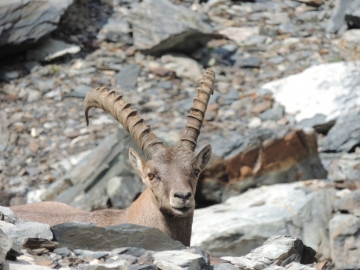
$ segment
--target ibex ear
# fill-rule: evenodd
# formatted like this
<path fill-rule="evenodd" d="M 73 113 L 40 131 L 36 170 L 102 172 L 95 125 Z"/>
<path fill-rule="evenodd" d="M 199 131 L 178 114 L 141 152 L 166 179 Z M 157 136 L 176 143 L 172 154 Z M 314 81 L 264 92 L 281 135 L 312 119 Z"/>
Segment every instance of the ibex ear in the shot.
<path fill-rule="evenodd" d="M 143 180 L 144 173 L 145 163 L 139 155 L 134 149 L 130 148 L 129 151 L 129 159 L 133 167 L 138 173 Z"/>
<path fill-rule="evenodd" d="M 207 145 L 201 150 L 197 156 L 197 165 L 201 168 L 199 169 L 203 170 L 209 161 L 211 157 L 212 150 L 211 145 Z"/>

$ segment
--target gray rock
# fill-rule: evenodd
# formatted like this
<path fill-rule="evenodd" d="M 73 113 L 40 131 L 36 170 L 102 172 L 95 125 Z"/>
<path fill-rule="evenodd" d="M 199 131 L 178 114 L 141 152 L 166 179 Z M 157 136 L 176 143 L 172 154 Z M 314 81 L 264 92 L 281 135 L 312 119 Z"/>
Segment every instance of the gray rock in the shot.
<path fill-rule="evenodd" d="M 353 215 L 340 214 L 335 216 L 330 220 L 329 225 L 329 229 L 331 248 L 331 255 L 332 259 L 335 264 L 336 269 L 359 269 L 360 265 L 359 259 L 360 241 L 359 231 L 360 229 L 360 218 Z"/>
<path fill-rule="evenodd" d="M 7 128 L 7 121 L 5 112 L 0 112 L 0 152 L 3 152 L 6 148 L 8 144 L 8 141 L 10 137 L 10 133 L 8 129 Z"/>
<path fill-rule="evenodd" d="M 360 120 L 360 109 L 359 111 L 351 112 L 346 114 L 345 112 L 338 118 L 334 126 L 331 128 L 322 144 L 321 151 L 326 152 L 353 152 L 358 145 L 360 145 L 360 128 L 358 124 Z M 360 90 L 359 93 L 360 96 Z"/>
<path fill-rule="evenodd" d="M 102 228 L 94 225 L 82 223 L 64 223 L 52 227 L 51 229 L 54 234 L 54 238 L 58 241 L 61 247 L 67 247 L 71 249 L 80 249 L 96 251 L 101 250 L 107 250 L 122 247 L 137 247 L 155 251 L 161 251 L 171 249 L 177 250 L 186 248 L 179 242 L 174 240 L 158 229 L 131 224 L 123 224 Z"/>
<path fill-rule="evenodd" d="M 287 265 L 285 269 L 290 270 L 316 270 L 317 268 L 312 267 L 308 265 L 304 265 L 297 262 L 292 262 L 291 264 Z"/>
<path fill-rule="evenodd" d="M 132 24 L 133 31 L 134 45 L 141 50 L 146 50 L 154 54 L 160 54 L 165 51 L 192 51 L 202 45 L 204 45 L 212 38 L 213 30 L 211 26 L 206 21 L 206 16 L 197 13 L 180 5 L 175 5 L 167 0 L 146 0 L 139 4 L 134 4 L 130 12 L 129 19 Z"/>
<path fill-rule="evenodd" d="M 242 46 L 246 40 L 250 37 L 254 35 L 258 35 L 260 30 L 259 27 L 230 27 L 223 29 L 218 33 L 236 42 L 238 46 Z"/>
<path fill-rule="evenodd" d="M 74 54 L 79 52 L 80 51 L 80 47 L 76 45 L 68 44 L 62 41 L 49 38 L 42 41 L 37 45 L 31 49 L 27 51 L 26 57 L 28 59 L 26 60 L 44 61 L 50 61 L 57 58 L 61 57 L 67 54 Z"/>
<path fill-rule="evenodd" d="M 340 42 L 339 40 L 338 45 L 342 58 L 343 58 L 348 61 L 351 61 L 360 60 L 360 49 L 358 45 L 360 41 L 360 29 L 353 29 L 346 31 L 341 37 Z"/>
<path fill-rule="evenodd" d="M 256 68 L 260 67 L 261 63 L 261 60 L 257 57 L 255 56 L 251 56 L 251 57 L 244 58 L 237 61 L 236 61 L 235 65 L 244 68 Z"/>
<path fill-rule="evenodd" d="M 61 257 L 66 257 L 70 255 L 71 251 L 67 247 L 63 247 L 61 248 L 57 248 L 52 251 L 57 254 L 63 256 Z"/>
<path fill-rule="evenodd" d="M 274 121 L 281 119 L 284 115 L 284 107 L 282 106 L 274 106 L 274 107 L 269 109 L 262 113 L 258 115 L 261 119 L 262 121 L 271 120 L 276 120 Z"/>
<path fill-rule="evenodd" d="M 206 266 L 206 259 L 201 255 L 192 252 L 188 250 L 165 250 L 167 251 L 157 252 L 153 254 L 154 264 L 159 268 L 163 270 L 169 270 L 178 269 L 176 270 L 185 269 L 191 270 L 202 269 Z"/>
<path fill-rule="evenodd" d="M 80 84 L 82 85 L 78 85 L 74 90 L 75 91 L 73 91 L 69 94 L 74 97 L 85 98 L 85 97 L 89 92 L 92 88 L 86 85 Z"/>
<path fill-rule="evenodd" d="M 320 258 L 330 258 L 329 240 L 327 234 L 327 224 L 331 217 L 332 205 L 334 198 L 335 190 L 322 188 L 327 182 L 313 181 L 290 184 L 282 184 L 270 186 L 263 186 L 246 192 L 240 195 L 228 199 L 225 203 L 202 209 L 195 210 L 191 245 L 200 246 L 210 252 L 214 256 L 234 256 L 245 255 L 255 248 L 260 246 L 265 240 L 274 235 L 290 235 L 301 238 L 306 245 L 314 249 Z"/>
<path fill-rule="evenodd" d="M 300 239 L 288 236 L 280 236 L 274 236 L 269 239 L 261 246 L 253 250 L 245 256 L 241 257 L 222 257 L 222 259 L 227 260 L 239 267 L 241 269 L 250 269 L 255 266 L 256 269 L 261 269 L 274 264 L 275 263 L 282 266 L 286 266 L 294 262 L 298 262 L 302 261 L 302 256 L 307 257 L 307 261 L 301 263 L 305 263 L 309 264 L 318 261 L 315 257 L 316 252 L 312 249 L 311 256 L 307 256 L 310 254 L 305 254 L 304 250 L 307 251 L 305 247 Z"/>
<path fill-rule="evenodd" d="M 347 29 L 347 27 L 345 19 L 345 14 L 347 9 L 350 5 L 352 1 L 342 0 L 335 0 L 335 7 L 333 8 L 331 16 L 328 21 L 325 30 L 330 33 L 336 33 L 342 30 L 343 31 L 342 29 Z"/>
<path fill-rule="evenodd" d="M 327 122 L 326 120 L 326 116 L 323 114 L 317 114 L 313 117 L 309 119 L 304 119 L 297 123 L 297 126 L 301 128 L 312 127 L 318 133 L 327 134 L 330 129 L 334 126 L 335 122 L 335 120 L 332 120 Z"/>
<path fill-rule="evenodd" d="M 118 72 L 115 76 L 116 83 L 120 85 L 122 89 L 129 90 L 129 89 L 133 89 L 136 87 L 137 83 L 137 79 L 140 73 L 141 69 L 140 65 L 135 64 L 131 64 L 123 67 L 120 72 Z"/>
<path fill-rule="evenodd" d="M 16 216 L 12 210 L 10 208 L 6 207 L 0 206 L 0 220 L 2 220 L 9 223 L 14 224 L 22 223 L 25 222 L 25 221 Z"/>
<path fill-rule="evenodd" d="M 114 42 L 123 42 L 127 44 L 131 44 L 134 42 L 129 34 L 131 31 L 129 24 L 124 18 L 118 18 L 114 17 L 116 18 L 109 18 L 107 22 L 101 29 L 98 35 L 97 36 L 98 39 L 103 40 Z"/>
<path fill-rule="evenodd" d="M 12 238 L 11 238 L 0 229 L 0 244 L 1 242 L 0 249 L 0 268 L 2 269 L 3 265 L 4 267 L 5 259 L 13 244 L 13 242 Z"/>
<path fill-rule="evenodd" d="M 173 70 L 178 77 L 192 80 L 192 81 L 197 83 L 202 77 L 202 71 L 198 63 L 194 60 L 184 55 L 180 54 L 166 54 L 161 57 L 161 61 L 167 69 Z"/>
<path fill-rule="evenodd" d="M 10 0 L 2 0 L 0 3 L 0 43 L 1 51 L 0 55 L 8 54 L 10 52 L 14 52 L 25 49 L 30 45 L 34 44 L 40 39 L 56 29 L 61 16 L 70 5 L 72 4 L 73 0 L 45 1 L 24 0 L 15 2 Z"/>
<path fill-rule="evenodd" d="M 107 182 L 106 192 L 109 197 L 111 201 L 111 205 L 116 208 L 120 208 L 120 209 L 129 207 L 134 200 L 138 194 L 142 192 L 144 186 L 140 180 L 133 177 L 113 177 Z"/>
<path fill-rule="evenodd" d="M 107 270 L 105 269 L 114 270 L 112 269 L 121 270 L 129 270 L 130 268 L 130 266 L 128 262 L 124 260 L 120 260 L 122 261 L 118 261 L 110 263 L 106 263 L 92 264 L 93 265 L 87 264 L 79 264 L 78 266 L 78 270 Z"/>
<path fill-rule="evenodd" d="M 32 238 L 40 238 L 50 240 L 52 241 L 53 235 L 48 224 L 44 224 L 35 222 L 30 222 L 18 223 L 15 225 L 2 221 L 0 221 L 0 229 L 10 237 L 14 240 L 14 246 L 20 249 L 23 244 L 27 239 Z"/>
<path fill-rule="evenodd" d="M 339 157 L 337 156 L 331 159 L 328 171 L 328 179 L 332 180 L 333 181 L 348 181 L 353 182 L 356 187 L 356 183 L 360 178 L 360 155 L 355 153 L 352 153 L 348 154 L 344 154 Z"/>
<path fill-rule="evenodd" d="M 220 263 L 222 264 L 218 264 L 214 266 L 214 270 L 238 270 L 239 268 L 229 263 Z"/>
<path fill-rule="evenodd" d="M 336 119 L 339 115 L 347 113 L 358 106 L 356 102 L 360 96 L 360 77 L 357 75 L 360 71 L 360 63 L 354 62 L 337 62 L 339 63 L 324 64 L 312 67 L 307 69 L 301 73 L 268 83 L 264 84 L 261 88 L 263 91 L 268 90 L 272 92 L 276 101 L 285 106 L 286 112 L 296 115 L 295 119 L 299 122 L 304 119 L 310 119 L 317 114 L 322 114 L 326 116 L 326 122 Z M 317 97 L 326 97 L 320 103 Z"/>
<path fill-rule="evenodd" d="M 357 189 L 346 196 L 340 199 L 335 203 L 334 207 L 336 211 L 340 211 L 343 213 L 350 213 L 358 217 L 360 217 L 360 189 Z"/>

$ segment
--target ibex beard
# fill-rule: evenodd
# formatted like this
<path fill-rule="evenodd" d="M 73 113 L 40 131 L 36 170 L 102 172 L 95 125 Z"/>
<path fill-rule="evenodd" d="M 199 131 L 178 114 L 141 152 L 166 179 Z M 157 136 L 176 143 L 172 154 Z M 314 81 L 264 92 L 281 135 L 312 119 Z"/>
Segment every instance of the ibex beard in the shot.
<path fill-rule="evenodd" d="M 84 105 L 86 121 L 89 125 L 88 113 L 91 108 L 100 108 L 107 112 L 124 126 L 147 156 L 146 163 L 135 150 L 129 149 L 129 158 L 132 165 L 139 175 L 146 186 L 145 191 L 132 204 L 129 208 L 122 210 L 109 209 L 90 212 L 83 211 L 58 202 L 42 202 L 18 206 L 10 208 L 20 217 L 29 220 L 54 225 L 67 222 L 91 222 L 103 227 L 125 223 L 129 223 L 158 228 L 170 236 L 186 245 L 190 245 L 191 230 L 195 206 L 195 195 L 198 178 L 211 157 L 211 146 L 207 144 L 196 156 L 194 152 L 209 100 L 214 88 L 215 73 L 211 70 L 207 70 L 203 75 L 195 97 L 178 145 L 170 148 L 165 147 L 162 141 L 158 139 L 147 124 L 129 104 L 123 101 L 122 96 L 116 95 L 114 91 L 108 91 L 104 87 L 91 90 L 85 98 Z"/>

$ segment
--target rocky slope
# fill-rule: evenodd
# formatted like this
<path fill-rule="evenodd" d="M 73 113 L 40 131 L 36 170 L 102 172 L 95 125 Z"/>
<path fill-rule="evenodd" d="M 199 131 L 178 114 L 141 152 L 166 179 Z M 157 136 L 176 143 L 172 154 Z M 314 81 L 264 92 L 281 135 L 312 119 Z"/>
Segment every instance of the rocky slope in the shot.
<path fill-rule="evenodd" d="M 274 234 L 289 234 L 303 240 L 304 244 L 314 249 L 321 260 L 332 260 L 336 268 L 357 268 L 356 251 L 359 247 L 357 212 L 337 208 L 336 200 L 354 194 L 359 186 L 360 171 L 359 150 L 359 63 L 350 61 L 359 60 L 359 7 L 358 3 L 338 0 L 294 1 L 290 0 L 249 2 L 224 0 L 190 1 L 149 0 L 135 1 L 48 1 L 58 7 L 50 12 L 44 9 L 43 17 L 31 21 L 32 31 L 23 30 L 29 10 L 36 1 L 29 1 L 21 16 L 7 8 L 0 23 L 0 41 L 2 62 L 0 66 L 0 204 L 6 206 L 45 200 L 58 200 L 86 210 L 110 207 L 123 208 L 128 206 L 143 188 L 128 161 L 127 152 L 129 147 L 137 148 L 133 141 L 113 119 L 99 110 L 92 111 L 89 127 L 85 124 L 82 106 L 84 96 L 93 87 L 106 86 L 124 95 L 124 99 L 132 104 L 152 127 L 156 135 L 168 145 L 175 145 L 178 140 L 200 76 L 204 68 L 211 67 L 216 72 L 216 88 L 210 102 L 200 137 L 199 148 L 211 142 L 214 154 L 199 183 L 197 197 L 199 207 L 218 205 L 198 210 L 194 224 L 193 243 L 219 255 L 245 255 Z M 228 220 L 223 227 L 203 220 L 209 215 L 219 215 L 219 220 Z M 310 179 L 328 179 L 306 187 L 309 182 L 285 184 Z M 12 43 L 9 36 L 21 35 L 22 39 Z M 36 41 L 44 37 L 29 50 L 27 45 Z M 43 23 L 49 23 L 47 30 L 41 31 Z M 31 16 L 41 12 L 35 8 Z M 18 49 L 24 52 L 9 55 Z M 253 203 L 248 194 L 257 198 Z"/>

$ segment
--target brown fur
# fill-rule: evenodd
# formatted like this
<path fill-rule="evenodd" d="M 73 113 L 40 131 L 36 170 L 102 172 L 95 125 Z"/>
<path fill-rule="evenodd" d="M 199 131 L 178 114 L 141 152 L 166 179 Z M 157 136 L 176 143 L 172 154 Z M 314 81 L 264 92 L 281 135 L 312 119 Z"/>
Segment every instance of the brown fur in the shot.
<path fill-rule="evenodd" d="M 67 222 L 91 222 L 103 227 L 126 223 L 130 223 L 158 228 L 170 236 L 187 246 L 190 245 L 191 229 L 195 204 L 194 198 L 198 178 L 197 171 L 201 172 L 209 160 L 211 155 L 211 146 L 205 146 L 197 156 L 190 150 L 179 148 L 165 148 L 158 152 L 146 164 L 132 148 L 129 152 L 129 158 L 134 168 L 138 172 L 147 188 L 129 208 L 122 210 L 115 210 L 111 209 L 88 212 L 73 208 L 65 204 L 57 202 L 43 202 L 11 207 L 11 208 L 19 217 L 27 220 L 49 224 L 51 226 Z M 185 194 L 191 194 L 187 197 L 180 197 Z M 151 180 L 149 174 L 155 175 Z"/>

